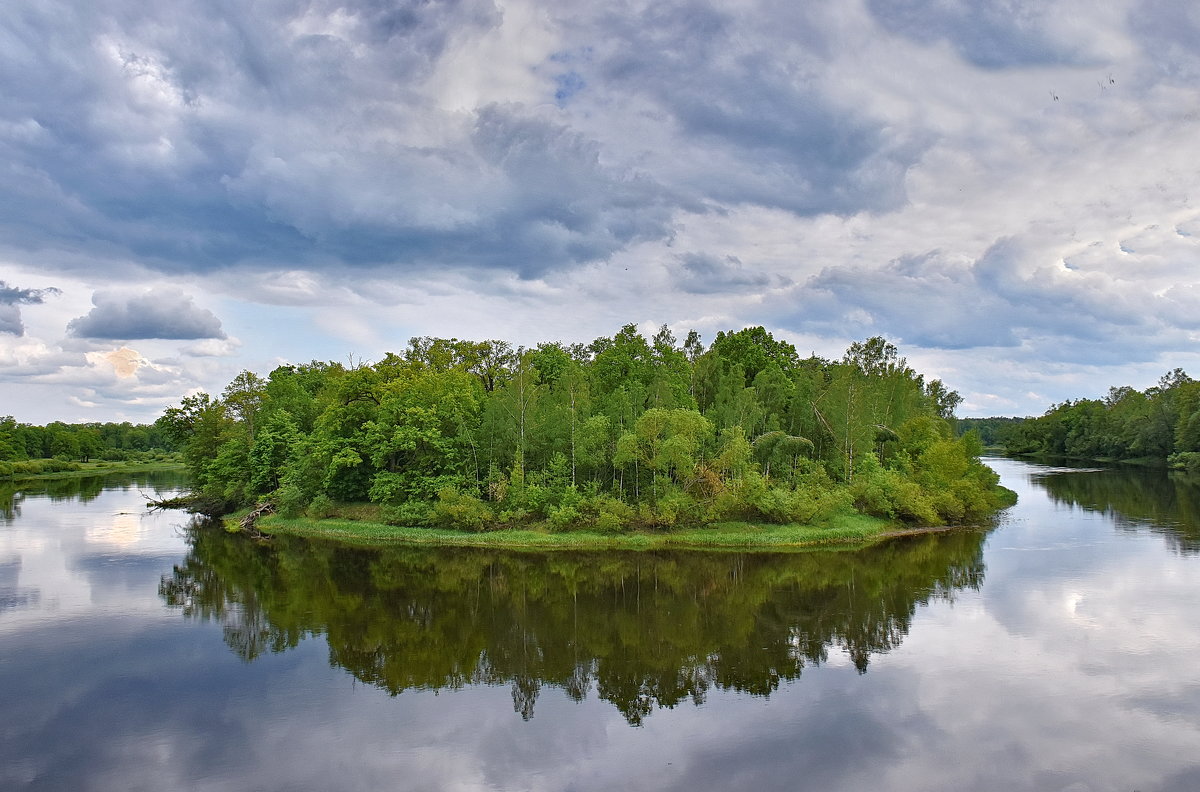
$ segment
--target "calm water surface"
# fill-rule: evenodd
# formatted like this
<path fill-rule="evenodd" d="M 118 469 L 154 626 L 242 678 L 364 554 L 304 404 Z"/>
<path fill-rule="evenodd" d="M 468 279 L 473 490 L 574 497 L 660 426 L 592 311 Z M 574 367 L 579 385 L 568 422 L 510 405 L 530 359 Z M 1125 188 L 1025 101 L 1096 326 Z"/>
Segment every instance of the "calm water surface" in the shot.
<path fill-rule="evenodd" d="M 284 539 L 265 546 L 189 524 L 180 513 L 145 514 L 143 493 L 180 487 L 170 476 L 65 482 L 23 492 L 0 489 L 0 789 L 129 790 L 139 789 L 668 790 L 1198 790 L 1200 780 L 1200 487 L 1161 473 L 1066 469 L 992 460 L 1021 501 L 991 528 L 913 537 L 863 551 L 760 555 L 692 553 L 536 555 L 474 551 L 362 550 Z"/>

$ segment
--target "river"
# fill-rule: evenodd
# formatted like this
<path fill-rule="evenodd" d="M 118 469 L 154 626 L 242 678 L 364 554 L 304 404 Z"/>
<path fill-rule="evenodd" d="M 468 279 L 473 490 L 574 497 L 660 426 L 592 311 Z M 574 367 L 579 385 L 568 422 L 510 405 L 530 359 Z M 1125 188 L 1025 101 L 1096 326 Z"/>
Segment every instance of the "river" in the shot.
<path fill-rule="evenodd" d="M 1160 472 L 1066 468 L 989 459 L 1021 500 L 990 526 L 897 539 L 867 550 L 760 554 L 680 552 L 523 554 L 473 550 L 357 549 L 282 537 L 262 546 L 171 512 L 145 513 L 144 495 L 180 488 L 182 479 L 168 475 L 66 481 L 19 491 L 0 489 L 0 789 L 147 790 L 848 790 L 1160 791 L 1200 789 L 1200 485 Z"/>

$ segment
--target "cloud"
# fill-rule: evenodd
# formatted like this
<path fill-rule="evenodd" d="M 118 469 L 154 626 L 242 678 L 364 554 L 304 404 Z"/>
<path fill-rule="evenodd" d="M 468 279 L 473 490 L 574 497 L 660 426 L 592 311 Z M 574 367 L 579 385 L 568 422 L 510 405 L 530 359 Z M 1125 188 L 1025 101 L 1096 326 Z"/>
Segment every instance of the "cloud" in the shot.
<path fill-rule="evenodd" d="M 832 91 L 836 84 L 827 80 L 837 47 L 837 24 L 822 16 L 825 11 L 766 2 L 719 10 L 707 2 L 685 0 L 672 3 L 602 5 L 585 10 L 573 6 L 558 20 L 580 55 L 567 65 L 590 88 L 579 92 L 574 101 L 599 112 L 620 112 L 616 122 L 626 128 L 625 146 L 633 146 L 645 168 L 690 199 L 691 205 L 732 206 L 746 204 L 781 209 L 803 216 L 827 213 L 844 214 L 895 209 L 906 201 L 904 175 L 932 139 L 922 131 L 892 126 L 860 104 L 847 103 Z M 616 129 L 609 129 L 604 140 L 621 139 Z"/>
<path fill-rule="evenodd" d="M 1051 252 L 1017 238 L 1002 238 L 972 262 L 936 251 L 895 259 L 879 267 L 851 266 L 825 268 L 775 304 L 788 328 L 861 337 L 880 333 L 923 348 L 954 350 L 1019 346 L 1030 359 L 1097 363 L 1147 361 L 1185 341 L 1187 331 L 1200 329 L 1196 288 L 1179 285 L 1163 289 L 1153 280 L 1134 279 L 1124 268 L 1111 268 L 1111 256 L 1079 256 L 1073 261 L 1054 258 Z M 1158 248 L 1147 255 L 1153 260 Z"/>
<path fill-rule="evenodd" d="M 874 17 L 885 29 L 923 43 L 945 40 L 967 61 L 982 68 L 993 69 L 1056 65 L 1095 65 L 1095 37 L 1086 19 L 1095 9 L 1090 5 L 1073 8 L 1071 3 L 1048 3 L 1017 0 L 868 0 L 867 6 Z"/>
<path fill-rule="evenodd" d="M 31 247 L 50 239 L 67 247 L 83 236 L 92 246 L 121 250 L 162 271 L 211 271 L 233 266 L 324 265 L 499 267 L 524 273 L 600 260 L 634 240 L 669 236 L 670 201 L 656 181 L 619 163 L 600 163 L 600 145 L 537 108 L 499 95 L 453 113 L 437 106 L 440 70 L 452 69 L 470 45 L 491 34 L 504 18 L 488 0 L 469 0 L 455 4 L 386 6 L 371 2 L 306 4 L 300 11 L 271 6 L 236 8 L 222 26 L 208 24 L 204 5 L 185 1 L 163 10 L 164 20 L 115 5 L 69 12 L 76 25 L 60 24 L 65 8 L 43 7 L 21 20 L 31 48 L 9 58 L 8 66 L 26 80 L 10 112 L 36 119 L 41 135 L 9 138 L 6 148 L 17 168 L 5 189 L 20 211 L 10 217 L 10 239 Z M 554 80 L 543 77 L 545 93 L 535 100 L 552 97 Z M 104 31 L 88 40 L 84 30 Z"/>
<path fill-rule="evenodd" d="M 24 335 L 24 327 L 19 309 L 19 305 L 39 304 L 43 302 L 45 297 L 61 293 L 58 289 L 51 287 L 39 289 L 28 289 L 11 286 L 4 281 L 0 279 L 0 332 L 20 336 Z"/>
<path fill-rule="evenodd" d="M 82 8 L 50 2 L 22 14 L 19 24 L 26 47 L 0 55 L 12 84 L 0 149 L 13 167 L 0 193 L 15 210 L 0 224 L 11 244 L 29 251 L 80 244 L 166 272 L 362 266 L 418 271 L 434 268 L 498 268 L 528 276 L 602 261 L 643 240 L 669 241 L 677 214 L 743 204 L 779 207 L 802 215 L 888 210 L 905 201 L 904 175 L 931 138 L 889 125 L 867 109 L 838 103 L 819 80 L 833 45 L 801 12 L 789 12 L 779 28 L 763 22 L 764 6 L 723 13 L 693 0 L 614 10 L 569 4 L 555 16 L 510 3 L 502 12 L 489 0 L 392 6 L 371 2 L 238 6 L 215 26 L 204 3 L 183 0 L 150 10 L 119 1 Z M 503 66 L 480 61 L 499 39 L 519 34 L 529 53 L 508 48 Z M 469 91 L 498 69 L 508 81 Z"/>
<path fill-rule="evenodd" d="M 219 337 L 200 340 L 195 344 L 190 345 L 182 350 L 182 354 L 186 356 L 203 358 L 208 357 L 231 357 L 241 347 L 241 343 L 238 339 L 226 337 Z"/>
<path fill-rule="evenodd" d="M 698 294 L 712 294 L 760 290 L 776 285 L 787 285 L 786 281 L 746 267 L 737 256 L 720 257 L 704 253 L 689 253 L 678 256 L 679 268 L 673 273 L 678 287 L 687 292 Z"/>
<path fill-rule="evenodd" d="M 195 339 L 222 339 L 226 337 L 221 328 L 221 322 L 211 311 L 196 306 L 190 297 L 175 289 L 162 288 L 132 295 L 98 291 L 93 297 L 94 308 L 86 315 L 72 320 L 68 325 L 68 334 L 80 338 L 113 340 L 158 339 L 188 340 Z"/>
<path fill-rule="evenodd" d="M 1194 81 L 1200 77 L 1200 17 L 1193 5 L 1165 0 L 1144 0 L 1136 13 L 1130 16 L 1131 30 L 1148 52 L 1153 54 L 1157 66 L 1173 78 Z"/>
<path fill-rule="evenodd" d="M 147 362 L 141 354 L 128 347 L 122 347 L 103 355 L 103 359 L 111 364 L 118 378 L 127 378 L 132 376 Z"/>
<path fill-rule="evenodd" d="M 896 3 L 670 0 L 451 2 L 345 0 L 231 5 L 216 20 L 203 0 L 172 0 L 149 7 L 127 0 L 83 4 L 49 0 L 0 10 L 0 61 L 6 100 L 0 110 L 0 278 L 23 285 L 52 272 L 66 296 L 34 312 L 0 300 L 0 356 L 33 371 L 49 365 L 35 347 L 107 352 L 117 345 L 88 340 L 87 296 L 116 284 L 173 285 L 222 295 L 223 315 L 185 331 L 197 345 L 137 344 L 150 360 L 179 359 L 188 388 L 218 389 L 237 369 L 270 366 L 277 357 L 380 355 L 392 339 L 427 334 L 585 340 L 627 319 L 714 330 L 762 323 L 804 339 L 803 347 L 836 356 L 849 340 L 885 332 L 947 372 L 971 349 L 991 349 L 1024 384 L 971 381 L 981 400 L 991 393 L 1040 413 L 1026 393 L 1066 392 L 1187 360 L 1199 337 L 1200 280 L 1191 273 L 1200 231 L 1195 204 L 1200 15 L 1173 0 L 1032 3 L 1028 0 L 900 0 Z M 251 338 L 244 331 L 267 311 L 275 326 Z M 220 336 L 236 329 L 246 340 L 240 349 Z M 150 376 L 144 367 L 119 387 Z"/>

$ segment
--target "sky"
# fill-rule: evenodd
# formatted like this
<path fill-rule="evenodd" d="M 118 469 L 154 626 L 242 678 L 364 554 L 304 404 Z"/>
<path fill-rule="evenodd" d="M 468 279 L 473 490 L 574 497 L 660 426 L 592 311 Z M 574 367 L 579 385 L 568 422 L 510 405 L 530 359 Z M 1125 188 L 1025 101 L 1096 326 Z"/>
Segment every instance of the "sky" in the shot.
<path fill-rule="evenodd" d="M 1112 385 L 1147 387 L 1178 366 L 1200 377 L 1200 5 L 1183 0 L 1026 2 L 1022 0 L 650 1 L 402 0 L 91 0 L 13 0 L 0 5 L 0 410 L 24 422 L 152 420 L 188 393 L 219 392 L 238 373 L 315 360 L 370 362 L 420 336 L 584 343 L 634 322 L 648 332 L 665 323 L 680 337 L 761 325 L 807 354 L 838 359 L 850 343 L 881 334 L 916 368 L 961 393 L 961 416 L 1036 415 L 1066 399 L 1103 397 Z"/>

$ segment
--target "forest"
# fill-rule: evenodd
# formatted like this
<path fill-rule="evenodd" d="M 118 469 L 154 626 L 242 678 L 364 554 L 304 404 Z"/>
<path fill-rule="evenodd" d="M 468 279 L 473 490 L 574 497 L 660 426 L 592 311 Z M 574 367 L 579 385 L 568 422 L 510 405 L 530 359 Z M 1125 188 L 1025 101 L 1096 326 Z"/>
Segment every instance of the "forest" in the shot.
<path fill-rule="evenodd" d="M 409 526 L 428 525 L 478 531 L 520 526 L 608 531 L 738 521 L 809 524 L 850 510 L 915 524 L 957 523 L 991 514 L 1004 502 L 995 474 L 980 462 L 978 436 L 953 437 L 951 421 L 960 397 L 938 380 L 925 381 L 883 337 L 852 344 L 840 361 L 800 357 L 793 346 L 759 327 L 719 333 L 707 349 L 693 330 L 681 344 L 665 325 L 650 339 L 628 324 L 613 335 L 584 344 L 545 343 L 526 349 L 498 340 L 476 341 L 422 337 L 373 364 L 312 363 L 280 366 L 265 377 L 243 371 L 218 395 L 193 395 L 165 412 L 156 424 L 181 448 L 201 510 L 217 514 L 268 500 L 284 515 L 329 516 L 345 503 L 369 503 L 382 523 Z"/>
<path fill-rule="evenodd" d="M 1018 417 L 987 417 L 983 418 L 958 418 L 956 422 L 956 433 L 961 435 L 972 431 L 976 433 L 985 448 L 996 448 L 1005 446 L 1008 437 L 1015 427 L 1027 419 Z"/>
<path fill-rule="evenodd" d="M 1163 376 L 1155 386 L 1139 391 L 1131 387 L 1112 387 L 1104 399 L 1082 399 L 1054 405 L 1042 416 L 1025 420 L 1008 428 L 1002 441 L 1008 453 L 1053 455 L 1098 460 L 1137 460 L 1167 464 L 1174 468 L 1200 472 L 1200 383 L 1177 368 Z"/>

